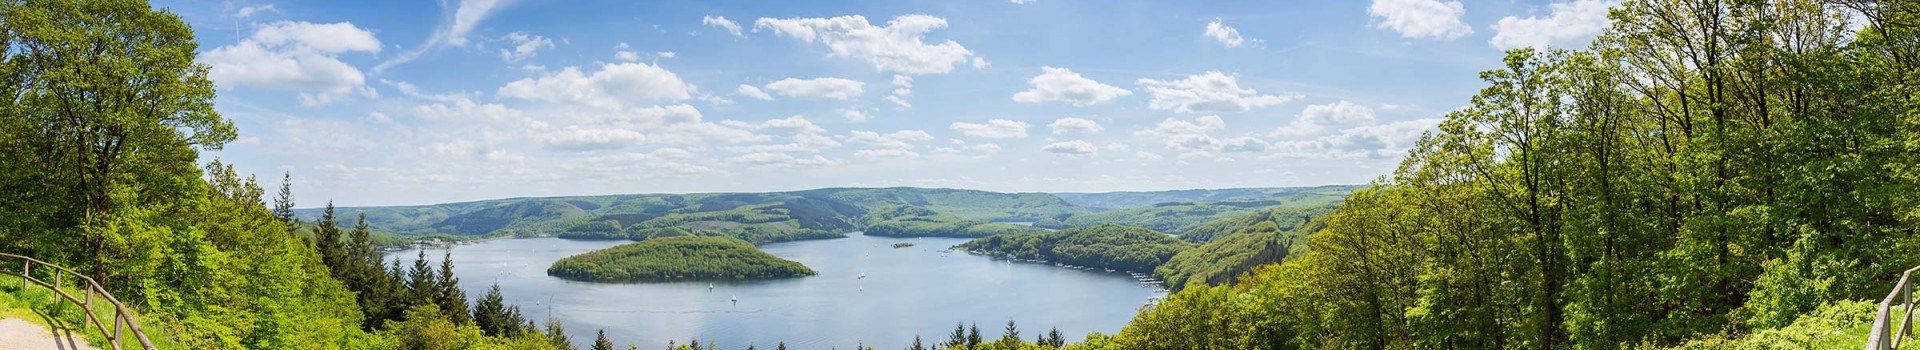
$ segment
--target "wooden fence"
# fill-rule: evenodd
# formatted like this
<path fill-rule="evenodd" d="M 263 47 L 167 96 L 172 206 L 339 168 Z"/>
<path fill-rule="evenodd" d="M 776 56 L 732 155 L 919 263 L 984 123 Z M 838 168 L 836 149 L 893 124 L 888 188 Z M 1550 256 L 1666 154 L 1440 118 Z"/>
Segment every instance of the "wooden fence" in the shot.
<path fill-rule="evenodd" d="M 91 278 L 63 267 L 20 255 L 0 253 L 0 261 L 19 261 L 20 270 L 0 269 L 0 273 L 21 277 L 21 288 L 23 292 L 34 284 L 49 289 L 61 299 L 79 306 L 83 312 L 88 324 L 81 327 L 93 326 L 106 336 L 107 342 L 112 349 L 123 349 L 124 333 L 131 332 L 141 348 L 151 350 L 156 348 L 141 329 L 135 315 L 122 303 L 105 290 L 101 285 Z M 96 298 L 113 306 L 113 314 L 110 322 L 104 322 L 92 307 Z M 82 288 L 83 292 L 78 298 L 62 289 L 69 284 Z M 33 276 L 37 271 L 52 281 Z M 14 266 L 9 263 L 0 266 Z"/>

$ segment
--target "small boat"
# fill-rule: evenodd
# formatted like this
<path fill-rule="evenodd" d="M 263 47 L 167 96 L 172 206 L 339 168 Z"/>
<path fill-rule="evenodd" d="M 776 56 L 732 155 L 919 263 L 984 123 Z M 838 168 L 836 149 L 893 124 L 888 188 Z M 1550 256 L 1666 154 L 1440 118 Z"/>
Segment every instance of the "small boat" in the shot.
<path fill-rule="evenodd" d="M 738 298 L 737 295 L 733 295 L 735 296 L 732 296 L 731 301 L 736 303 L 738 302 Z"/>
<path fill-rule="evenodd" d="M 863 272 L 856 278 L 859 279 L 863 279 L 867 277 L 867 275 Z"/>
<path fill-rule="evenodd" d="M 709 288 L 710 291 L 713 291 L 715 289 L 715 285 L 710 283 Z"/>

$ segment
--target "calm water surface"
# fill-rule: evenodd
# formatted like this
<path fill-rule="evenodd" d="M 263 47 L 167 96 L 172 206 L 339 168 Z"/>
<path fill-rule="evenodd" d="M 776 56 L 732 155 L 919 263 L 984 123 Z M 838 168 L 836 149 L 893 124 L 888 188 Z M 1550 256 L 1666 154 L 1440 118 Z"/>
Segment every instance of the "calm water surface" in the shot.
<path fill-rule="evenodd" d="M 578 241 L 553 238 L 497 240 L 451 248 L 455 269 L 470 300 L 478 300 L 491 284 L 498 283 L 509 303 L 520 306 L 528 319 L 544 320 L 548 314 L 563 321 L 575 344 L 590 344 L 596 330 L 604 329 L 617 344 L 636 344 L 646 350 L 694 338 L 717 341 L 724 349 L 743 349 L 750 344 L 766 349 L 781 341 L 796 349 L 850 348 L 861 343 L 883 349 L 904 348 L 919 334 L 927 344 L 939 341 L 958 322 L 978 322 L 984 338 L 997 338 L 1009 318 L 1017 321 L 1023 338 L 1031 339 L 1055 326 L 1073 341 L 1092 331 L 1116 333 L 1154 293 L 1121 273 L 1076 270 L 1037 264 L 1008 262 L 958 252 L 944 253 L 939 250 L 962 243 L 965 239 L 868 237 L 854 232 L 849 238 L 768 244 L 760 247 L 769 253 L 805 264 L 820 273 L 816 276 L 768 281 L 738 282 L 684 282 L 616 284 L 567 281 L 545 275 L 545 268 L 560 258 L 620 244 L 629 241 Z M 411 260 L 418 250 L 406 250 L 389 255 Z M 437 262 L 443 249 L 427 249 L 428 259 Z M 914 247 L 892 248 L 891 243 L 914 242 Z"/>

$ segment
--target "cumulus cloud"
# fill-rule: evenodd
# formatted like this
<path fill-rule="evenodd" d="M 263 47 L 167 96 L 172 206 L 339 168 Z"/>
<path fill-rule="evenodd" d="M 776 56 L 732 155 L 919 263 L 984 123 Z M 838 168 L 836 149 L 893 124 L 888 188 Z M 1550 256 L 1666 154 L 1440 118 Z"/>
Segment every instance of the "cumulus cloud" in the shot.
<path fill-rule="evenodd" d="M 1097 133 L 1103 129 L 1097 122 L 1089 119 L 1068 117 L 1057 119 L 1048 125 L 1054 134 L 1079 133 Z"/>
<path fill-rule="evenodd" d="M 753 152 L 727 159 L 729 162 L 758 167 L 778 168 L 823 166 L 832 165 L 837 163 L 818 154 L 808 157 L 796 157 L 787 153 L 765 152 Z"/>
<path fill-rule="evenodd" d="M 1183 80 L 1164 81 L 1149 79 L 1141 79 L 1136 82 L 1151 95 L 1149 107 L 1158 110 L 1171 110 L 1183 113 L 1243 112 L 1256 108 L 1284 103 L 1298 98 L 1299 96 L 1262 95 L 1252 88 L 1241 88 L 1238 84 L 1235 76 L 1226 75 L 1217 71 L 1210 71 L 1203 74 L 1189 76 Z"/>
<path fill-rule="evenodd" d="M 848 108 L 850 109 L 844 109 L 840 111 L 842 116 L 849 121 L 857 123 L 864 122 L 872 119 L 874 117 L 867 110 Z"/>
<path fill-rule="evenodd" d="M 522 60 L 537 55 L 538 51 L 544 49 L 550 49 L 554 47 L 554 43 L 548 38 L 523 32 L 513 32 L 502 38 L 511 44 L 511 48 L 504 48 L 499 50 L 499 55 L 505 60 L 511 62 Z"/>
<path fill-rule="evenodd" d="M 1262 40 L 1245 37 L 1236 29 L 1224 24 L 1222 20 L 1217 18 L 1209 23 L 1204 33 L 1206 37 L 1214 39 L 1229 48 L 1234 48 L 1246 45 L 1258 45 L 1262 43 Z"/>
<path fill-rule="evenodd" d="M 275 6 L 271 4 L 266 5 L 252 6 L 244 6 L 238 10 L 234 15 L 235 17 L 244 19 L 249 18 L 255 15 L 267 13 L 277 13 L 280 11 Z"/>
<path fill-rule="evenodd" d="M 988 138 L 1023 138 L 1028 136 L 1027 131 L 1031 124 L 1025 122 L 1000 119 L 993 119 L 983 123 L 975 123 L 955 122 L 950 125 L 950 129 L 961 133 L 966 136 Z"/>
<path fill-rule="evenodd" d="M 803 79 L 787 78 L 765 85 L 766 88 L 784 96 L 806 98 L 821 98 L 847 100 L 851 100 L 860 96 L 863 92 L 864 82 L 840 78 L 826 78 Z"/>
<path fill-rule="evenodd" d="M 723 29 L 737 37 L 744 37 L 742 26 L 736 22 L 728 19 L 723 16 L 703 16 L 702 23 L 705 25 Z"/>
<path fill-rule="evenodd" d="M 1126 89 L 1100 83 L 1065 68 L 1049 67 L 1042 67 L 1043 73 L 1030 79 L 1030 89 L 1017 93 L 1012 97 L 1013 101 L 1031 103 L 1050 102 L 1060 102 L 1082 107 L 1100 104 L 1122 96 L 1132 95 L 1132 91 Z"/>
<path fill-rule="evenodd" d="M 1442 119 L 1436 118 L 1426 118 L 1342 129 L 1337 133 L 1303 141 L 1278 142 L 1273 145 L 1277 152 L 1286 156 L 1308 158 L 1314 157 L 1335 158 L 1373 158 L 1380 159 L 1404 156 L 1409 148 L 1413 147 L 1424 132 L 1435 129 Z"/>
<path fill-rule="evenodd" d="M 508 120 L 518 116 L 518 112 L 503 105 L 478 103 L 460 95 L 444 103 L 429 104 L 416 106 L 414 110 L 415 115 L 423 119 L 441 121 L 460 121 L 493 122 Z"/>
<path fill-rule="evenodd" d="M 1463 4 L 1456 0 L 1374 0 L 1368 10 L 1369 15 L 1373 18 L 1375 27 L 1393 30 L 1406 38 L 1428 38 L 1452 40 L 1473 33 L 1472 29 L 1460 19 L 1466 12 Z"/>
<path fill-rule="evenodd" d="M 585 128 L 573 126 L 564 129 L 553 131 L 539 135 L 539 142 L 550 149 L 580 151 L 617 149 L 622 148 L 645 141 L 647 136 L 637 131 L 615 128 Z"/>
<path fill-rule="evenodd" d="M 1137 135 L 1159 137 L 1164 147 L 1184 157 L 1211 157 L 1221 153 L 1252 152 L 1263 152 L 1273 145 L 1265 141 L 1249 136 L 1223 138 L 1212 136 L 1213 132 L 1225 130 L 1226 124 L 1223 119 L 1217 116 L 1202 116 L 1190 121 L 1170 118 L 1162 121 L 1155 128 L 1136 132 Z"/>
<path fill-rule="evenodd" d="M 922 142 L 932 140 L 932 136 L 924 131 L 914 130 L 903 130 L 885 134 L 876 132 L 855 130 L 842 137 L 849 142 L 866 145 L 870 148 L 854 152 L 856 156 L 867 158 L 905 158 L 918 157 L 918 153 L 912 150 L 916 148 L 913 142 Z"/>
<path fill-rule="evenodd" d="M 1276 132 L 1280 135 L 1303 135 L 1319 133 L 1331 127 L 1369 124 L 1374 121 L 1375 115 L 1373 110 L 1365 106 L 1343 100 L 1330 104 L 1312 105 L 1308 106 L 1291 122 Z"/>
<path fill-rule="evenodd" d="M 758 88 L 750 85 L 742 84 L 737 88 L 737 94 L 743 96 L 761 100 L 771 100 L 772 97 Z"/>
<path fill-rule="evenodd" d="M 1042 147 L 1042 151 L 1059 155 L 1079 157 L 1083 157 L 1094 156 L 1100 150 L 1091 143 L 1081 140 L 1072 140 L 1070 141 L 1065 141 L 1050 143 Z"/>
<path fill-rule="evenodd" d="M 364 86 L 366 78 L 359 69 L 338 59 L 339 54 L 351 52 L 379 53 L 381 45 L 373 33 L 346 22 L 326 24 L 280 21 L 262 26 L 251 36 L 233 45 L 216 48 L 200 56 L 200 60 L 210 66 L 208 74 L 213 81 L 223 87 L 249 86 L 280 90 L 302 92 L 301 100 L 315 106 Z"/>
<path fill-rule="evenodd" d="M 942 74 L 951 72 L 955 65 L 966 63 L 971 59 L 976 66 L 983 66 L 986 62 L 975 57 L 973 53 L 955 41 L 949 40 L 936 44 L 928 44 L 923 40 L 927 32 L 947 27 L 947 22 L 942 18 L 924 15 L 904 15 L 889 21 L 886 26 L 874 26 L 862 15 L 850 15 L 830 18 L 790 18 L 786 19 L 762 18 L 755 21 L 755 29 L 769 29 L 778 35 L 793 38 L 809 44 L 818 42 L 827 46 L 831 51 L 831 56 L 849 58 L 864 61 L 878 70 L 906 74 Z"/>
<path fill-rule="evenodd" d="M 1618 0 L 1574 0 L 1569 2 L 1556 3 L 1550 4 L 1551 15 L 1547 17 L 1535 17 L 1521 18 L 1510 16 L 1503 18 L 1492 26 L 1496 33 L 1489 43 L 1496 48 L 1507 50 L 1529 47 L 1541 49 L 1579 45 L 1596 36 L 1611 24 L 1607 16 L 1610 8 L 1619 4 Z"/>
<path fill-rule="evenodd" d="M 895 104 L 902 110 L 912 109 L 912 105 L 903 98 L 911 94 L 913 85 L 913 78 L 910 76 L 897 74 L 891 79 L 891 84 L 894 88 L 889 96 L 884 97 L 886 100 Z"/>
<path fill-rule="evenodd" d="M 599 70 L 590 75 L 582 72 L 578 67 L 568 67 L 558 72 L 535 78 L 527 78 L 508 83 L 496 91 L 499 96 L 559 103 L 572 103 L 604 108 L 621 108 L 632 102 L 644 100 L 660 100 L 677 101 L 689 99 L 696 89 L 693 85 L 685 82 L 672 72 L 656 65 L 644 63 L 612 63 L 602 65 Z"/>

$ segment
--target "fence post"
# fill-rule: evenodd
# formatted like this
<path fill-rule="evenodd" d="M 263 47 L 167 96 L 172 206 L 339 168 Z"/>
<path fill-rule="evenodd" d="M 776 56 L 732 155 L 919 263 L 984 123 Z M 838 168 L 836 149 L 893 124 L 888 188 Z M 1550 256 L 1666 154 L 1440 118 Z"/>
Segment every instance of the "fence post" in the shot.
<path fill-rule="evenodd" d="M 28 281 L 30 274 L 30 268 L 32 261 L 30 260 L 22 260 L 23 264 L 23 271 L 21 277 L 22 278 L 20 291 L 24 294 L 27 290 L 28 285 L 29 281 Z"/>

